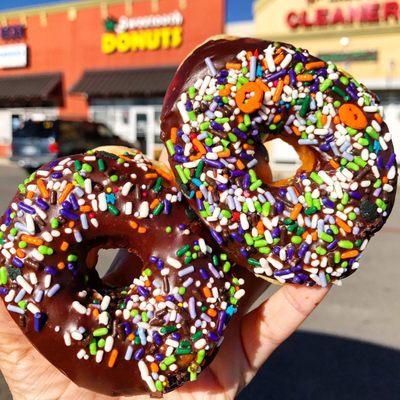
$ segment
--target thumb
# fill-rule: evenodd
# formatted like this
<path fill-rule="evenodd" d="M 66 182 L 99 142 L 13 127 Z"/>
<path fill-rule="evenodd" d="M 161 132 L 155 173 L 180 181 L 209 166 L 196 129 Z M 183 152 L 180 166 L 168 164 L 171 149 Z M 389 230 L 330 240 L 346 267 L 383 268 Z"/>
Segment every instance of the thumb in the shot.
<path fill-rule="evenodd" d="M 248 383 L 254 376 L 257 371 L 269 357 L 274 350 L 294 332 L 318 305 L 328 293 L 329 288 L 313 287 L 313 288 L 294 285 L 285 285 L 257 308 L 242 318 L 241 324 L 241 334 L 243 350 L 247 359 L 247 368 L 244 375 L 245 382 Z"/>

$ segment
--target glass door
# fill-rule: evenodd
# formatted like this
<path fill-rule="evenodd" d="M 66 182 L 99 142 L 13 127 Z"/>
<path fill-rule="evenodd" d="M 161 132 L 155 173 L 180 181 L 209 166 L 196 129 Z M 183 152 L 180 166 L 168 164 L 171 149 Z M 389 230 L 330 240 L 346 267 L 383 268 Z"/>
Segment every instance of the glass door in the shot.
<path fill-rule="evenodd" d="M 142 151 L 151 157 L 155 157 L 155 138 L 159 136 L 159 123 L 160 107 L 158 106 L 148 105 L 150 106 L 132 106 L 130 109 L 130 120 L 133 132 L 136 132 L 136 144 L 140 149 Z"/>

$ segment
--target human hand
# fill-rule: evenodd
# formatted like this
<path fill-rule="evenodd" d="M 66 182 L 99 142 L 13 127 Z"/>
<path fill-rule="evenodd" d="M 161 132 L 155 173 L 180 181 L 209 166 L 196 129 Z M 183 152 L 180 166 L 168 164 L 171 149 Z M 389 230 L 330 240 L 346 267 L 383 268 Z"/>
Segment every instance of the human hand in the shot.
<path fill-rule="evenodd" d="M 232 399 L 250 382 L 259 369 L 275 349 L 292 334 L 322 300 L 330 289 L 301 287 L 286 284 L 254 310 L 246 314 L 244 313 L 252 304 L 259 293 L 265 290 L 266 284 L 260 279 L 249 277 L 247 281 L 247 291 L 251 292 L 239 308 L 243 313 L 235 316 L 225 333 L 225 340 L 217 356 L 208 368 L 204 370 L 197 381 L 189 383 L 169 394 L 164 395 L 166 399 L 203 400 L 208 398 L 225 400 Z M 78 387 L 45 359 L 29 342 L 9 316 L 1 301 L 0 310 L 0 367 L 11 390 L 14 400 L 100 400 L 111 399 L 110 397 L 94 393 Z M 149 399 L 148 395 L 128 397 L 132 400 Z"/>

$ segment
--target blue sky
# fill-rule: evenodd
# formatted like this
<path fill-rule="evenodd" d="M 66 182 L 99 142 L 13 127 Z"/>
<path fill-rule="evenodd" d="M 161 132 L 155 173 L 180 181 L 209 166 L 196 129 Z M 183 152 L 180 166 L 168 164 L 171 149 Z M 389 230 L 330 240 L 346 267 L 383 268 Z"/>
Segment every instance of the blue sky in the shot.
<path fill-rule="evenodd" d="M 231 22 L 251 20 L 252 18 L 252 6 L 253 0 L 226 0 L 226 18 L 227 22 Z M 52 3 L 61 3 L 66 1 L 64 0 L 0 0 L 0 10 L 6 10 L 19 8 L 24 7 L 32 7 L 45 4 Z"/>

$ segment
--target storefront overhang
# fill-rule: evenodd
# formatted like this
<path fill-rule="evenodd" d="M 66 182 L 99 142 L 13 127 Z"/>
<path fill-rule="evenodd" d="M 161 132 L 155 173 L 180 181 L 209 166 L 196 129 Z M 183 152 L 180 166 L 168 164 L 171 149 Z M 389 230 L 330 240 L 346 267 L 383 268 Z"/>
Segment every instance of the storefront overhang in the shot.
<path fill-rule="evenodd" d="M 176 71 L 176 67 L 165 67 L 163 68 L 123 69 L 103 70 L 89 70 L 85 71 L 79 81 L 71 88 L 70 93 L 77 93 L 84 94 L 89 98 L 117 98 L 140 97 L 147 97 L 164 96 L 170 82 Z"/>
<path fill-rule="evenodd" d="M 41 74 L 17 75 L 0 77 L 0 108 L 23 107 L 35 107 L 58 106 L 62 105 L 62 77 L 61 73 L 45 73 Z"/>

